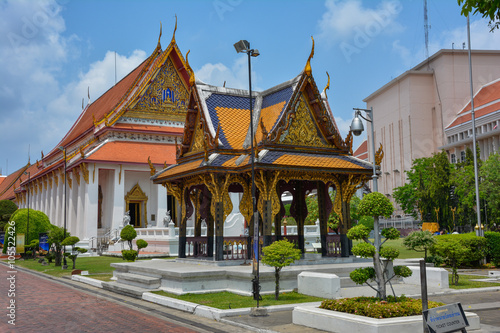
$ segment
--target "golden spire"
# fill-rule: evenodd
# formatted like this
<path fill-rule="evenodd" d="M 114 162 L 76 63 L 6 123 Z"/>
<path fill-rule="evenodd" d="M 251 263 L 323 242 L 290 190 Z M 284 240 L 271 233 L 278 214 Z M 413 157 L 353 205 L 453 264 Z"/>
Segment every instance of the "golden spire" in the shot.
<path fill-rule="evenodd" d="M 328 80 L 327 84 L 323 90 L 324 95 L 325 93 L 325 98 L 327 98 L 326 91 L 327 90 L 329 90 L 330 86 L 330 77 L 328 71 L 326 71 L 327 77 L 328 75 Z"/>
<path fill-rule="evenodd" d="M 160 31 L 159 35 L 157 48 L 160 48 L 161 50 L 161 44 L 160 40 L 162 35 L 162 24 L 160 20 Z"/>
<path fill-rule="evenodd" d="M 312 71 L 310 63 L 310 60 L 313 58 L 314 54 L 314 40 L 313 36 L 311 36 L 312 42 L 312 49 L 308 59 L 304 70 L 307 75 L 311 75 Z"/>
<path fill-rule="evenodd" d="M 195 78 L 194 73 L 192 69 L 189 64 L 188 57 L 190 50 L 188 50 L 188 52 L 186 54 L 186 68 L 190 77 L 189 80 L 190 87 L 191 86 L 193 86 L 195 82 Z"/>
<path fill-rule="evenodd" d="M 177 16 L 175 13 L 175 25 L 172 38 L 171 43 L 172 44 L 176 42 L 175 39 L 175 35 L 177 28 Z"/>

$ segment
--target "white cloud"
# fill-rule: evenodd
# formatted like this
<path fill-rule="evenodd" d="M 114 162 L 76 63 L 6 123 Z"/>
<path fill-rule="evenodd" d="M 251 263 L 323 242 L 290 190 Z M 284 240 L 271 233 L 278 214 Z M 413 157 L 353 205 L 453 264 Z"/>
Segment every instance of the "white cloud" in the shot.
<path fill-rule="evenodd" d="M 195 71 L 196 78 L 206 83 L 217 86 L 222 86 L 226 81 L 226 87 L 241 89 L 248 89 L 248 62 L 247 57 L 238 57 L 233 65 L 230 69 L 225 65 L 221 63 L 214 64 L 210 63 L 203 65 L 200 69 Z M 252 89 L 256 90 L 260 90 L 258 86 L 259 76 L 252 70 Z"/>
<path fill-rule="evenodd" d="M 350 41 L 355 43 L 356 36 L 361 36 L 370 39 L 384 32 L 390 32 L 395 30 L 399 31 L 403 28 L 394 21 L 402 9 L 401 3 L 396 0 L 384 1 L 378 5 L 376 9 L 365 8 L 360 0 L 357 0 L 345 2 L 337 0 L 328 0 L 325 2 L 326 10 L 319 22 L 320 33 L 319 38 L 327 42 L 332 43 L 339 41 Z"/>
<path fill-rule="evenodd" d="M 79 59 L 81 46 L 77 35 L 65 36 L 65 21 L 61 14 L 62 7 L 53 1 L 24 1 L 12 0 L 0 2 L 0 30 L 5 32 L 0 38 L 0 120 L 0 155 L 4 161 L 9 159 L 9 170 L 3 169 L 3 173 L 12 172 L 28 162 L 28 146 L 30 146 L 32 162 L 40 158 L 40 151 L 48 152 L 60 141 L 80 114 L 82 97 L 87 97 L 87 87 L 89 87 L 92 100 L 96 99 L 114 84 L 115 54 L 109 50 L 102 60 L 92 63 L 88 71 L 83 72 L 68 83 L 63 81 L 65 74 L 65 66 Z M 146 56 L 144 51 L 136 50 L 129 56 L 117 55 L 117 70 L 118 80 L 137 66 Z"/>

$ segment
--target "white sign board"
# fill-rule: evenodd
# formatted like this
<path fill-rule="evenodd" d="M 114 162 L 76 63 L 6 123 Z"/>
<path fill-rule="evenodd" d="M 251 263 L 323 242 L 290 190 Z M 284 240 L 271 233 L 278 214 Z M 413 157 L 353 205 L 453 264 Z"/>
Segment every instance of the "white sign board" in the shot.
<path fill-rule="evenodd" d="M 447 305 L 430 309 L 423 312 L 424 317 L 425 321 L 430 333 L 445 333 L 450 332 L 461 331 L 466 332 L 464 327 L 469 326 L 469 324 L 460 303 L 456 303 Z"/>

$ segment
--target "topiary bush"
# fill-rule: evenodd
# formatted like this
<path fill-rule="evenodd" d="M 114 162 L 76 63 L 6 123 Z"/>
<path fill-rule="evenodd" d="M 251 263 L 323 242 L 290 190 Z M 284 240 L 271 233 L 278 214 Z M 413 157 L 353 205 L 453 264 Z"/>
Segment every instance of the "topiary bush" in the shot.
<path fill-rule="evenodd" d="M 49 219 L 46 214 L 42 212 L 37 210 L 29 209 L 29 237 L 26 235 L 28 219 L 28 209 L 26 208 L 16 210 L 11 216 L 10 219 L 11 223 L 13 221 L 16 223 L 11 225 L 10 223 L 5 226 L 5 230 L 6 234 L 13 235 L 14 237 L 18 234 L 25 234 L 25 244 L 34 240 L 38 239 L 39 233 L 44 232 L 48 232 L 53 227 L 50 223 Z M 3 247 L 3 253 L 6 253 L 7 247 Z"/>
<path fill-rule="evenodd" d="M 483 237 L 476 236 L 472 231 L 471 233 L 461 234 L 451 234 L 441 235 L 437 237 L 437 244 L 432 247 L 430 252 L 434 255 L 437 252 L 432 250 L 435 246 L 441 242 L 447 242 L 456 241 L 462 246 L 468 250 L 467 256 L 461 259 L 461 265 L 470 267 L 475 266 L 475 267 L 480 266 L 480 262 L 485 258 L 487 249 L 487 239 Z M 445 257 L 443 254 L 437 253 L 439 256 Z"/>
<path fill-rule="evenodd" d="M 121 250 L 123 259 L 131 262 L 135 261 L 135 260 L 137 256 L 137 251 L 133 250 Z"/>
<path fill-rule="evenodd" d="M 404 238 L 403 244 L 407 249 L 419 252 L 424 252 L 424 260 L 428 261 L 427 260 L 427 255 L 428 251 L 437 241 L 430 231 L 414 231 Z"/>
<path fill-rule="evenodd" d="M 137 258 L 139 255 L 140 250 L 147 247 L 148 246 L 148 242 L 142 239 L 138 239 L 136 242 L 137 250 Z"/>
<path fill-rule="evenodd" d="M 132 240 L 136 238 L 137 237 L 137 233 L 132 225 L 127 225 L 121 230 L 120 235 L 121 239 L 122 239 L 128 242 L 129 246 L 129 249 L 132 250 Z"/>

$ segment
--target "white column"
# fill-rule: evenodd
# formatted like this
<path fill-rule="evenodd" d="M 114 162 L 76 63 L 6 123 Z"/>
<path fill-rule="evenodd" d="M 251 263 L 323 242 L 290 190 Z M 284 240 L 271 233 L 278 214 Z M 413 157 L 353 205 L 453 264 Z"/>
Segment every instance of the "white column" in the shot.
<path fill-rule="evenodd" d="M 68 199 L 67 206 L 67 230 L 72 234 L 70 235 L 75 236 L 77 231 L 76 211 L 77 207 L 77 199 L 76 190 L 75 190 L 77 186 L 75 178 L 72 173 L 67 173 L 67 179 L 71 178 L 72 182 L 72 187 L 67 186 L 67 201 Z"/>
<path fill-rule="evenodd" d="M 80 180 L 80 185 L 77 183 L 73 184 L 78 187 L 76 188 L 77 196 L 77 208 L 76 212 L 77 224 L 77 232 L 75 235 L 82 239 L 85 237 L 85 205 L 84 207 L 85 196 L 86 184 L 84 179 L 79 174 Z"/>
<path fill-rule="evenodd" d="M 58 177 L 58 182 L 56 187 L 54 182 L 55 190 L 55 213 L 53 219 L 51 223 L 57 226 L 61 226 L 63 224 L 61 223 L 63 216 L 62 208 L 63 198 L 63 194 L 62 190 L 64 185 L 64 180 L 61 181 L 59 174 Z"/>
<path fill-rule="evenodd" d="M 154 185 L 152 186 L 156 186 L 157 194 L 157 207 L 156 226 L 162 226 L 163 224 L 163 218 L 165 217 L 167 212 L 169 208 L 167 206 L 167 188 L 161 185 Z"/>
<path fill-rule="evenodd" d="M 98 176 L 98 172 L 96 172 L 96 176 L 94 180 L 89 176 L 89 184 L 83 183 L 86 187 L 84 200 L 85 200 L 84 207 L 85 205 L 85 219 L 83 223 L 84 227 L 83 234 L 85 239 L 89 239 L 93 237 L 97 237 L 97 231 L 98 227 L 97 223 L 98 217 L 98 187 L 99 181 Z"/>
<path fill-rule="evenodd" d="M 113 190 L 114 188 L 113 199 L 112 225 L 111 229 L 116 229 L 122 224 L 123 218 L 125 211 L 125 195 L 124 191 L 125 187 L 124 170 L 122 170 L 121 175 L 121 181 L 119 181 L 120 173 L 119 167 L 114 170 L 114 183 Z"/>

